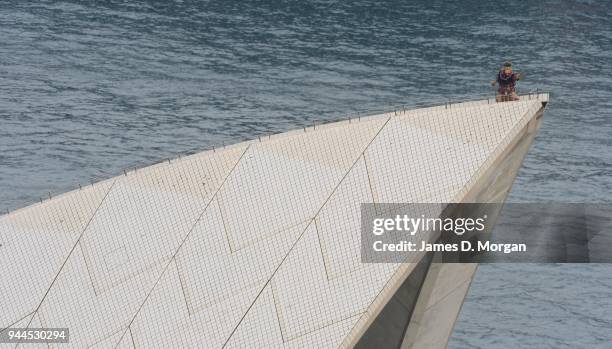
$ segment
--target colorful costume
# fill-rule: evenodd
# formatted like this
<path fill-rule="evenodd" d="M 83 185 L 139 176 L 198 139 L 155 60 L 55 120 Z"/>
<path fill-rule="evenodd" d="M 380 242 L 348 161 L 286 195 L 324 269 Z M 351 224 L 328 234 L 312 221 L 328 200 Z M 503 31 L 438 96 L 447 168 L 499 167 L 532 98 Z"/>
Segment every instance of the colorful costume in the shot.
<path fill-rule="evenodd" d="M 502 95 L 509 95 L 515 92 L 515 85 L 517 80 L 519 80 L 519 74 L 513 72 L 509 74 L 505 74 L 504 70 L 500 70 L 497 76 L 497 82 L 499 85 L 498 93 Z"/>

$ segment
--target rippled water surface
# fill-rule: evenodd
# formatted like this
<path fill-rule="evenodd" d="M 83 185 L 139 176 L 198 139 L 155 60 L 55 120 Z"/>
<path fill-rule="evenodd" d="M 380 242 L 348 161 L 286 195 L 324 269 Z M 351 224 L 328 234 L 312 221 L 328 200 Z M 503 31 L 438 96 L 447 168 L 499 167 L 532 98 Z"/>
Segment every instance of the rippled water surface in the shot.
<path fill-rule="evenodd" d="M 609 202 L 612 194 L 612 88 L 612 2 L 545 1 L 490 3 L 471 1 L 456 2 L 362 1 L 252 1 L 109 1 L 53 2 L 1 1 L 0 10 L 0 205 L 9 210 L 23 206 L 45 195 L 67 191 L 94 178 L 106 178 L 121 172 L 123 168 L 149 163 L 184 153 L 311 124 L 315 120 L 334 120 L 359 110 L 381 110 L 392 104 L 432 103 L 494 93 L 488 84 L 500 62 L 510 57 L 527 76 L 519 88 L 524 91 L 540 88 L 553 93 L 543 126 L 515 183 L 511 197 L 513 201 Z M 450 343 L 450 348 L 534 347 L 603 347 L 612 340 L 612 308 L 607 302 L 612 284 L 612 268 L 605 266 L 547 266 L 525 265 L 481 266 Z"/>

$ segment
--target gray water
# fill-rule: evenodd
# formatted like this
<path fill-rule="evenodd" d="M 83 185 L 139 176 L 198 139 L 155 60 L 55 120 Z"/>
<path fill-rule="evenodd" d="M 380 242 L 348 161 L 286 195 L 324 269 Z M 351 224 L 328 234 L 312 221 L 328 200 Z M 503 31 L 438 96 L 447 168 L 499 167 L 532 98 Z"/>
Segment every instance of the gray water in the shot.
<path fill-rule="evenodd" d="M 130 1 L 36 1 L 0 1 L 0 209 L 14 209 L 36 201 L 39 197 L 74 189 L 78 184 L 119 174 L 122 169 L 261 135 L 300 127 L 316 121 L 334 120 L 359 110 L 381 110 L 392 104 L 435 103 L 494 93 L 489 83 L 501 61 L 510 58 L 527 77 L 519 86 L 523 92 L 538 88 L 553 93 L 544 124 L 514 185 L 510 200 L 533 202 L 610 202 L 612 191 L 612 87 L 612 3 L 562 1 L 494 2 L 484 4 L 477 1 L 446 2 L 370 1 L 308 1 Z M 520 265 L 481 265 L 453 335 L 450 348 L 605 347 L 612 341 L 612 268 L 605 265 Z"/>

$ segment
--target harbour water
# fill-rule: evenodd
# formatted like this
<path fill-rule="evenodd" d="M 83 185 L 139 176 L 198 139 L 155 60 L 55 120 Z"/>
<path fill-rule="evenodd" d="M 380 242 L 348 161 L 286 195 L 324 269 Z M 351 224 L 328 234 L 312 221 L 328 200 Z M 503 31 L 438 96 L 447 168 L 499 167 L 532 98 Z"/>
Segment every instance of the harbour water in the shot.
<path fill-rule="evenodd" d="M 490 3 L 469 0 L 460 2 L 354 1 L 284 1 L 166 1 L 2 1 L 0 9 L 0 209 L 12 210 L 45 197 L 70 190 L 83 183 L 119 174 L 125 168 L 152 163 L 181 154 L 309 125 L 401 104 L 439 103 L 495 93 L 489 84 L 502 60 L 512 59 L 516 69 L 526 73 L 519 87 L 522 92 L 538 89 L 550 91 L 552 98 L 541 130 L 514 185 L 510 200 L 518 202 L 609 202 L 612 197 L 612 103 L 609 96 L 612 79 L 612 2 L 541 1 Z M 564 265 L 506 264 L 480 266 L 452 337 L 449 348 L 566 347 L 604 347 L 612 341 L 612 267 L 605 265 Z"/>

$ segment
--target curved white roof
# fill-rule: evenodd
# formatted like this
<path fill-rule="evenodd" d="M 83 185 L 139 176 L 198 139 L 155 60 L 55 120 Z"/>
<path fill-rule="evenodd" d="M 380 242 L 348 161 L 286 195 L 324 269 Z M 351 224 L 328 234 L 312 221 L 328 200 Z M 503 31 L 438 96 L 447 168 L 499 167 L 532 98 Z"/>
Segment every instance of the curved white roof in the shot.
<path fill-rule="evenodd" d="M 481 173 L 541 107 L 541 100 L 525 100 L 504 103 L 472 102 L 381 115 L 307 128 L 198 154 L 144 168 L 54 198 L 0 217 L 0 327 L 69 327 L 71 347 L 297 347 L 334 347 L 351 344 L 375 314 L 373 310 L 388 299 L 391 285 L 402 281 L 410 264 L 363 264 L 360 260 L 360 202 L 453 202 L 461 199 Z"/>

